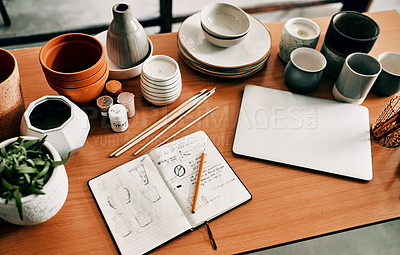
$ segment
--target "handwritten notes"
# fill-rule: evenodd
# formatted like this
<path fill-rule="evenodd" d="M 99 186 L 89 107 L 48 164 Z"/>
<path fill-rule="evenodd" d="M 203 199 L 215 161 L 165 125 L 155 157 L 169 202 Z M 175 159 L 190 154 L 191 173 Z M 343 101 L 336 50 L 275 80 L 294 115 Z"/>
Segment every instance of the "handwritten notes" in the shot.
<path fill-rule="evenodd" d="M 239 201 L 243 201 L 244 196 L 249 195 L 248 192 L 242 192 L 245 188 L 223 157 L 205 133 L 200 131 L 171 143 L 158 148 L 149 153 L 149 154 L 167 185 L 193 227 L 197 226 L 210 218 L 210 216 L 220 212 L 225 208 L 235 205 Z M 201 155 L 204 150 L 206 153 L 195 215 L 191 213 L 196 182 L 200 163 Z"/>
<path fill-rule="evenodd" d="M 251 199 L 251 195 L 208 137 L 203 131 L 199 131 L 178 140 L 155 149 L 149 153 L 120 166 L 92 179 L 88 183 L 94 197 L 119 249 L 122 254 L 140 254 L 148 252 L 169 240 L 218 216 Z M 191 212 L 202 152 L 206 153 L 200 187 L 198 194 L 195 214 Z"/>

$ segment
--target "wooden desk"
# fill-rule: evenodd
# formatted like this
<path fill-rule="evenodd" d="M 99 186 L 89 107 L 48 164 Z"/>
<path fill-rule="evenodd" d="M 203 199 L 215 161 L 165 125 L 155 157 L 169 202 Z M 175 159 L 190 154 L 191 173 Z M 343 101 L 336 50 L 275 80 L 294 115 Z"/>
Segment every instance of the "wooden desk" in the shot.
<path fill-rule="evenodd" d="M 189 97 L 204 88 L 217 87 L 216 93 L 178 126 L 165 135 L 171 134 L 207 110 L 219 104 L 218 110 L 180 135 L 182 136 L 201 129 L 205 130 L 253 195 L 253 200 L 210 223 L 218 245 L 218 251 L 212 251 L 206 231 L 203 227 L 182 236 L 157 249 L 154 253 L 175 254 L 189 253 L 198 254 L 213 253 L 232 254 L 281 244 L 400 217 L 400 150 L 384 148 L 372 141 L 372 150 L 374 178 L 369 182 L 363 182 L 274 163 L 237 156 L 232 153 L 232 145 L 243 88 L 248 83 L 276 89 L 287 90 L 283 80 L 284 66 L 277 56 L 277 50 L 284 22 L 267 24 L 273 37 L 271 56 L 265 68 L 251 77 L 233 80 L 216 78 L 199 73 L 191 69 L 182 61 L 177 50 L 175 33 L 163 34 L 150 36 L 154 46 L 154 54 L 166 54 L 177 60 L 181 68 L 183 81 L 182 94 L 177 102 L 167 107 L 155 107 L 146 102 L 140 94 L 138 77 L 124 82 L 124 89 L 135 93 L 137 114 L 129 123 L 129 129 L 123 133 L 115 133 L 99 121 L 94 110 L 90 115 L 92 128 L 85 146 L 67 162 L 66 167 L 70 184 L 68 198 L 60 212 L 53 218 L 38 226 L 18 227 L 0 220 L 0 234 L 1 254 L 116 254 L 117 250 L 89 191 L 86 182 L 91 178 L 133 159 L 133 149 L 117 158 L 108 158 L 109 153 Z M 55 94 L 46 83 L 38 61 L 39 47 L 12 51 L 18 61 L 26 104 L 46 94 Z M 376 57 L 384 51 L 400 51 L 400 15 L 395 11 L 368 14 L 380 25 L 381 34 L 370 54 Z M 369 108 L 371 124 L 390 100 L 370 94 L 363 105 Z M 322 84 L 310 95 L 331 99 L 332 80 L 324 78 Z M 317 49 L 320 49 L 329 20 L 329 17 L 314 19 L 320 26 L 322 33 Z"/>

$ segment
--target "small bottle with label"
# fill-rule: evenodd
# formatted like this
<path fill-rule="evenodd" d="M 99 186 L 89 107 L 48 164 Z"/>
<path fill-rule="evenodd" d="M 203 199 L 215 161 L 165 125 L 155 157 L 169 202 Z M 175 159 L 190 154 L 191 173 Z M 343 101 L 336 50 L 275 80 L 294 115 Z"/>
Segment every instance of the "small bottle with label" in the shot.
<path fill-rule="evenodd" d="M 126 107 L 120 104 L 113 104 L 109 109 L 108 113 L 110 120 L 111 127 L 114 132 L 124 132 L 128 127 L 128 122 L 127 111 Z"/>

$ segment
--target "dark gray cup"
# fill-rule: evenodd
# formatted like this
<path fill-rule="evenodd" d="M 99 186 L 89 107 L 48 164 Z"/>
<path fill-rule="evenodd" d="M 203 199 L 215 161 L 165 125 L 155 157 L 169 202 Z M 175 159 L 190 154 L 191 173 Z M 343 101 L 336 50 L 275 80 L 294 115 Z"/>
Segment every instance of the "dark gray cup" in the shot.
<path fill-rule="evenodd" d="M 369 17 L 361 13 L 353 11 L 345 11 L 334 14 L 331 19 L 325 37 L 325 43 L 334 50 L 346 56 L 354 52 L 358 52 L 369 53 L 378 37 L 380 32 L 380 29 L 377 23 Z"/>
<path fill-rule="evenodd" d="M 287 65 L 285 69 L 284 74 L 285 82 L 289 89 L 294 91 L 303 93 L 311 91 L 315 89 L 318 85 L 321 80 L 323 74 L 323 70 L 327 63 L 325 58 L 319 51 L 306 47 L 302 47 L 297 49 L 292 52 L 290 56 L 290 60 Z"/>
<path fill-rule="evenodd" d="M 375 93 L 382 96 L 388 96 L 392 95 L 396 93 L 400 90 L 400 54 L 392 52 L 386 52 L 378 55 L 378 60 L 382 66 L 382 70 L 374 84 L 371 90 Z"/>

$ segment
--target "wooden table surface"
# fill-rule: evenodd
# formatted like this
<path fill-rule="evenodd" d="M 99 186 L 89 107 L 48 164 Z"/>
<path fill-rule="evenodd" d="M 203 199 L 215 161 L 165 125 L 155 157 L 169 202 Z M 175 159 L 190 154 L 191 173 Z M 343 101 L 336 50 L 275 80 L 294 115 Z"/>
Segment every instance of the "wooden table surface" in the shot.
<path fill-rule="evenodd" d="M 198 130 L 205 130 L 254 197 L 251 201 L 209 223 L 219 246 L 217 251 L 212 250 L 204 226 L 184 235 L 155 250 L 154 253 L 175 254 L 195 254 L 214 253 L 229 254 L 248 251 L 282 244 L 400 217 L 400 150 L 384 148 L 372 140 L 373 179 L 369 183 L 332 175 L 324 174 L 295 167 L 237 156 L 232 153 L 232 146 L 243 89 L 246 84 L 253 84 L 275 89 L 288 90 L 283 81 L 284 65 L 277 56 L 280 37 L 284 22 L 266 24 L 272 34 L 272 47 L 270 59 L 262 70 L 250 77 L 238 79 L 225 79 L 208 76 L 195 71 L 188 67 L 179 56 L 176 33 L 150 35 L 154 48 L 154 55 L 159 54 L 169 55 L 178 61 L 182 72 L 183 86 L 182 93 L 178 100 L 171 105 L 163 107 L 156 107 L 146 102 L 140 94 L 138 78 L 123 81 L 124 90 L 135 93 L 136 116 L 129 120 L 129 129 L 122 133 L 115 133 L 106 125 L 101 123 L 94 107 L 86 107 L 92 126 L 85 146 L 66 163 L 69 182 L 69 194 L 63 207 L 55 217 L 38 226 L 19 227 L 0 220 L 0 254 L 118 254 L 115 246 L 87 185 L 88 180 L 134 158 L 132 149 L 118 158 L 107 157 L 113 150 L 157 120 L 179 104 L 202 89 L 216 87 L 216 93 L 177 126 L 161 137 L 165 138 L 206 111 L 218 105 L 218 110 L 180 135 L 180 137 Z M 39 48 L 12 50 L 18 61 L 26 105 L 45 94 L 57 94 L 47 85 L 38 60 Z M 381 33 L 370 54 L 376 57 L 382 52 L 391 51 L 400 52 L 400 16 L 395 10 L 368 14 L 380 25 Z M 392 97 L 379 97 L 370 93 L 363 105 L 369 109 L 371 125 Z M 312 96 L 333 99 L 331 92 L 334 81 L 324 77 L 322 82 Z M 317 49 L 321 47 L 330 17 L 313 19 L 319 24 L 322 33 Z M 140 144 L 145 144 L 151 137 Z"/>

